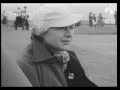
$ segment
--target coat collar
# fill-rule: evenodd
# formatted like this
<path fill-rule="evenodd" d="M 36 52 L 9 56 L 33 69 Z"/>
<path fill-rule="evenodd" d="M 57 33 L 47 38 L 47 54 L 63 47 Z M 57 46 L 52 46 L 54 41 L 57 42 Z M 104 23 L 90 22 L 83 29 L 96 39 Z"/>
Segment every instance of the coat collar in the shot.
<path fill-rule="evenodd" d="M 41 62 L 47 60 L 51 58 L 53 58 L 49 51 L 47 49 L 39 40 L 35 39 L 33 41 L 33 56 L 34 60 L 33 58 L 34 62 Z"/>
<path fill-rule="evenodd" d="M 33 62 L 41 62 L 52 59 L 53 57 L 48 49 L 42 42 L 35 38 L 32 40 L 33 48 L 32 47 L 33 51 Z M 71 50 L 67 50 L 72 57 L 72 55 L 71 52 L 70 54 Z"/>

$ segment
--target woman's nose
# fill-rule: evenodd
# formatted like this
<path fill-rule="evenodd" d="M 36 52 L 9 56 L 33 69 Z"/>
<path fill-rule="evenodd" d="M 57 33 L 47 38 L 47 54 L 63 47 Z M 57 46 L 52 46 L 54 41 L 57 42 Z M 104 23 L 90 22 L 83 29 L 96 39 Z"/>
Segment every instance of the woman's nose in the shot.
<path fill-rule="evenodd" d="M 65 36 L 68 37 L 72 37 L 73 31 L 74 30 L 69 30 L 68 28 L 65 32 Z"/>

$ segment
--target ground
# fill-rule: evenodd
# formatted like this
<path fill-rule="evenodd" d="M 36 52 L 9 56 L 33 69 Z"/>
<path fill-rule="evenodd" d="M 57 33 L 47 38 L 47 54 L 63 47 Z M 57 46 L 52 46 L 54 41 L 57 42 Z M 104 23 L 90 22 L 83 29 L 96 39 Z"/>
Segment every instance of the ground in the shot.
<path fill-rule="evenodd" d="M 75 52 L 79 59 L 81 64 L 85 70 L 86 74 L 88 77 L 90 79 L 99 86 L 117 86 L 117 35 L 117 31 L 116 27 L 111 25 L 107 25 L 107 26 L 100 28 L 90 28 L 87 26 L 82 26 L 77 29 L 79 30 L 76 30 L 75 35 L 73 39 L 72 46 L 72 50 L 73 48 Z M 24 48 L 30 41 L 30 39 L 31 31 L 22 30 L 20 29 L 16 31 L 14 28 L 10 27 L 3 27 L 2 25 L 1 34 L 2 38 L 1 39 L 3 45 L 7 50 L 7 51 L 11 57 L 13 57 L 15 61 L 18 57 L 19 57 Z"/>

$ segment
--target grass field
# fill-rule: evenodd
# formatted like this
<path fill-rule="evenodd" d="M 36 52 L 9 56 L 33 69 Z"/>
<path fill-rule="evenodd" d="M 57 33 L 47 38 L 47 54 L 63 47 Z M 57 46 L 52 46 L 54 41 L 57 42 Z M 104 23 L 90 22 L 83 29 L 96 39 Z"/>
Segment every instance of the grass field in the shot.
<path fill-rule="evenodd" d="M 77 29 L 79 30 L 76 30 L 75 35 L 73 39 L 72 46 L 72 50 L 73 48 L 80 61 L 82 65 L 85 70 L 87 76 L 94 82 L 99 86 L 117 86 L 117 33 L 117 28 L 114 26 L 106 25 L 105 27 L 99 28 L 90 28 L 87 26 L 82 26 Z M 23 49 L 30 41 L 30 39 L 31 31 L 25 31 L 19 30 L 15 31 L 14 28 L 9 28 L 11 27 L 5 28 L 7 27 L 2 27 L 1 33 L 2 37 L 1 39 L 9 54 L 11 56 L 16 60 L 19 56 Z"/>

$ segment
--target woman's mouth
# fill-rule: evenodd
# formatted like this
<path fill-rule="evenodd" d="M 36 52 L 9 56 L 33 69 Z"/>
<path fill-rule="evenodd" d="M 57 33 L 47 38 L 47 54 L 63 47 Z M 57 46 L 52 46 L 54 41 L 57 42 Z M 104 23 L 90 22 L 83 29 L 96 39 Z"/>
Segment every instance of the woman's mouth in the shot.
<path fill-rule="evenodd" d="M 63 42 L 64 44 L 68 44 L 72 41 L 68 40 L 64 40 L 60 41 Z"/>

